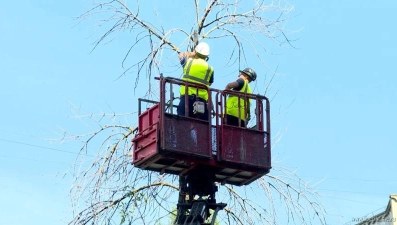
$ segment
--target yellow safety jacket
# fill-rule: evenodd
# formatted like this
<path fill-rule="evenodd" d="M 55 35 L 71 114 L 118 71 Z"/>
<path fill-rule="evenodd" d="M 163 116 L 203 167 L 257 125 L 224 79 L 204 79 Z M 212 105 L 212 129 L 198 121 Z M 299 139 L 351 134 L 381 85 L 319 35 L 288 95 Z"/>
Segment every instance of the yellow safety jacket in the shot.
<path fill-rule="evenodd" d="M 186 63 L 183 69 L 183 75 L 184 73 L 182 80 L 190 82 L 195 83 L 203 84 L 209 87 L 209 82 L 214 70 L 212 66 L 211 66 L 203 59 L 201 59 L 189 58 Z M 197 97 L 199 97 L 207 101 L 208 99 L 208 94 L 207 90 L 198 88 L 198 94 L 197 93 L 197 88 L 192 87 L 188 87 L 188 95 L 198 95 Z M 181 86 L 180 89 L 180 95 L 185 95 L 185 86 Z"/>
<path fill-rule="evenodd" d="M 248 114 L 249 113 L 246 111 L 246 107 L 248 111 L 249 109 L 250 100 L 248 98 L 248 104 L 249 105 L 245 106 L 245 101 L 243 97 L 238 98 L 237 96 L 233 95 L 229 95 L 226 102 L 226 114 L 229 115 L 234 116 L 238 118 L 239 116 L 239 110 L 238 99 L 240 99 L 240 119 L 245 121 Z M 243 87 L 239 90 L 239 92 L 244 93 L 251 94 L 252 92 L 247 80 L 244 79 L 244 83 Z"/>

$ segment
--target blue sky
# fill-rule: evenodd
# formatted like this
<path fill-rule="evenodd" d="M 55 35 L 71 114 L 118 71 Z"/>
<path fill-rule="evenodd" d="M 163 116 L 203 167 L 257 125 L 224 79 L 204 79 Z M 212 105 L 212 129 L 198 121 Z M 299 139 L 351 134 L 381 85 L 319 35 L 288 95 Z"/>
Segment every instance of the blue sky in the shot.
<path fill-rule="evenodd" d="M 278 68 L 278 75 L 272 87 L 279 92 L 272 102 L 272 133 L 282 133 L 282 137 L 273 151 L 274 160 L 280 165 L 297 171 L 300 176 L 312 184 L 320 182 L 316 187 L 322 196 L 322 202 L 329 213 L 328 224 L 344 224 L 386 206 L 390 194 L 396 193 L 397 181 L 392 172 L 396 170 L 397 149 L 394 141 L 397 127 L 396 87 L 397 83 L 395 62 L 397 46 L 395 39 L 397 32 L 395 28 L 397 2 L 389 0 L 371 1 L 291 1 L 298 15 L 290 22 L 290 26 L 301 30 L 292 36 L 298 39 L 294 43 L 295 48 L 278 49 L 278 54 L 264 56 L 270 69 Z M 79 145 L 73 142 L 61 143 L 50 141 L 61 137 L 59 127 L 74 133 L 87 133 L 91 130 L 75 117 L 72 110 L 81 109 L 86 113 L 111 112 L 126 113 L 136 111 L 136 99 L 142 96 L 133 92 L 135 78 L 131 75 L 116 79 L 122 73 L 121 63 L 127 47 L 125 36 L 101 47 L 90 53 L 94 39 L 88 37 L 95 28 L 88 22 L 79 25 L 72 19 L 91 7 L 82 1 L 22 1 L 5 1 L 0 7 L 0 72 L 1 76 L 0 159 L 0 224 L 65 224 L 71 218 L 69 194 L 72 178 L 66 174 L 74 162 Z M 217 69 L 214 87 L 220 89 L 236 76 L 224 74 Z M 216 68 L 216 53 L 222 51 L 214 46 L 211 61 Z M 257 72 L 264 74 L 265 70 L 256 66 Z M 135 124 L 133 120 L 125 122 L 131 126 Z"/>

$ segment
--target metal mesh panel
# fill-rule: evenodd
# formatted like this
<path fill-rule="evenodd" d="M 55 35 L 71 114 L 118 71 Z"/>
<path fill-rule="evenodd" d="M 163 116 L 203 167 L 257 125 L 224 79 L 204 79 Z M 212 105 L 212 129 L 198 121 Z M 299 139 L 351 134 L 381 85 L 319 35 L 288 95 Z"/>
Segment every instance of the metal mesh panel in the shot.
<path fill-rule="evenodd" d="M 179 153 L 207 157 L 211 157 L 211 145 L 209 133 L 209 127 L 208 122 L 201 121 L 189 118 L 167 115 L 164 119 L 164 143 L 163 150 L 173 153 Z"/>
<path fill-rule="evenodd" d="M 241 129 L 237 127 L 227 126 L 223 126 L 222 136 L 221 153 L 221 159 L 224 161 L 239 163 L 255 166 L 263 168 L 270 168 L 270 152 L 266 142 L 267 142 L 267 134 L 259 131 L 245 129 Z"/>

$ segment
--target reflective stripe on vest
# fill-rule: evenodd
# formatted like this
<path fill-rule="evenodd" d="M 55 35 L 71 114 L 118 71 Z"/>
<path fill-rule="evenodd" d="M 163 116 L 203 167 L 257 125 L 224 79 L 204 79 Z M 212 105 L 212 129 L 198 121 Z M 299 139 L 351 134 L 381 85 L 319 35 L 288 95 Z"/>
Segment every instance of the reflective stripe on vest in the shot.
<path fill-rule="evenodd" d="M 184 74 L 182 80 L 188 81 L 190 82 L 203 84 L 207 86 L 209 86 L 209 81 L 211 76 L 213 72 L 213 69 L 205 60 L 201 59 L 197 59 L 189 58 L 184 68 Z M 197 92 L 197 88 L 189 87 L 188 90 L 188 95 L 199 95 L 197 96 L 203 99 L 208 100 L 208 94 L 207 90 L 203 89 L 198 89 L 198 91 Z M 183 95 L 185 94 L 185 87 L 181 86 L 180 90 L 180 94 Z"/>
<path fill-rule="evenodd" d="M 238 119 L 239 113 L 238 100 L 240 99 L 240 119 L 245 121 L 247 115 L 246 110 L 244 97 L 238 97 L 234 95 L 229 95 L 226 102 L 226 114 L 237 117 Z M 252 92 L 250 86 L 248 85 L 248 81 L 244 80 L 244 85 L 239 92 L 242 93 L 246 93 L 251 94 Z M 249 98 L 248 101 L 248 105 L 250 101 L 250 99 Z M 249 109 L 249 106 L 247 106 L 247 109 Z"/>
<path fill-rule="evenodd" d="M 209 85 L 209 76 L 211 72 L 211 65 L 210 67 L 207 63 L 207 69 L 204 78 L 202 78 L 192 75 L 190 75 L 191 66 L 192 66 L 194 60 L 190 58 L 187 63 L 187 67 L 184 75 L 183 78 L 193 80 L 206 85 Z"/>

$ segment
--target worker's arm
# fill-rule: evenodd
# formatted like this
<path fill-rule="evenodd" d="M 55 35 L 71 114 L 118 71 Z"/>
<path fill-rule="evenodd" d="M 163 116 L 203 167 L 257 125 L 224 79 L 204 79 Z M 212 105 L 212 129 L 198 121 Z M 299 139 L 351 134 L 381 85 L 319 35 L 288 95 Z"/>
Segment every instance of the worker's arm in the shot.
<path fill-rule="evenodd" d="M 183 52 L 179 54 L 178 57 L 181 62 L 183 60 L 186 61 L 186 59 L 190 57 L 194 57 L 195 56 L 195 52 Z"/>
<path fill-rule="evenodd" d="M 236 90 L 240 90 L 244 84 L 244 80 L 240 78 L 239 79 L 233 82 L 228 83 L 225 88 L 225 90 L 232 90 L 230 89 Z"/>
<path fill-rule="evenodd" d="M 235 81 L 233 82 L 231 82 L 226 85 L 225 90 L 230 90 L 239 86 L 239 83 Z"/>
<path fill-rule="evenodd" d="M 182 52 L 184 53 L 180 53 L 178 56 L 178 57 L 180 61 L 180 65 L 181 63 L 182 67 L 184 67 L 187 61 L 190 57 L 194 57 L 195 56 L 195 52 Z"/>
<path fill-rule="evenodd" d="M 213 84 L 214 80 L 214 71 L 211 75 L 209 82 L 209 86 L 211 86 Z"/>

